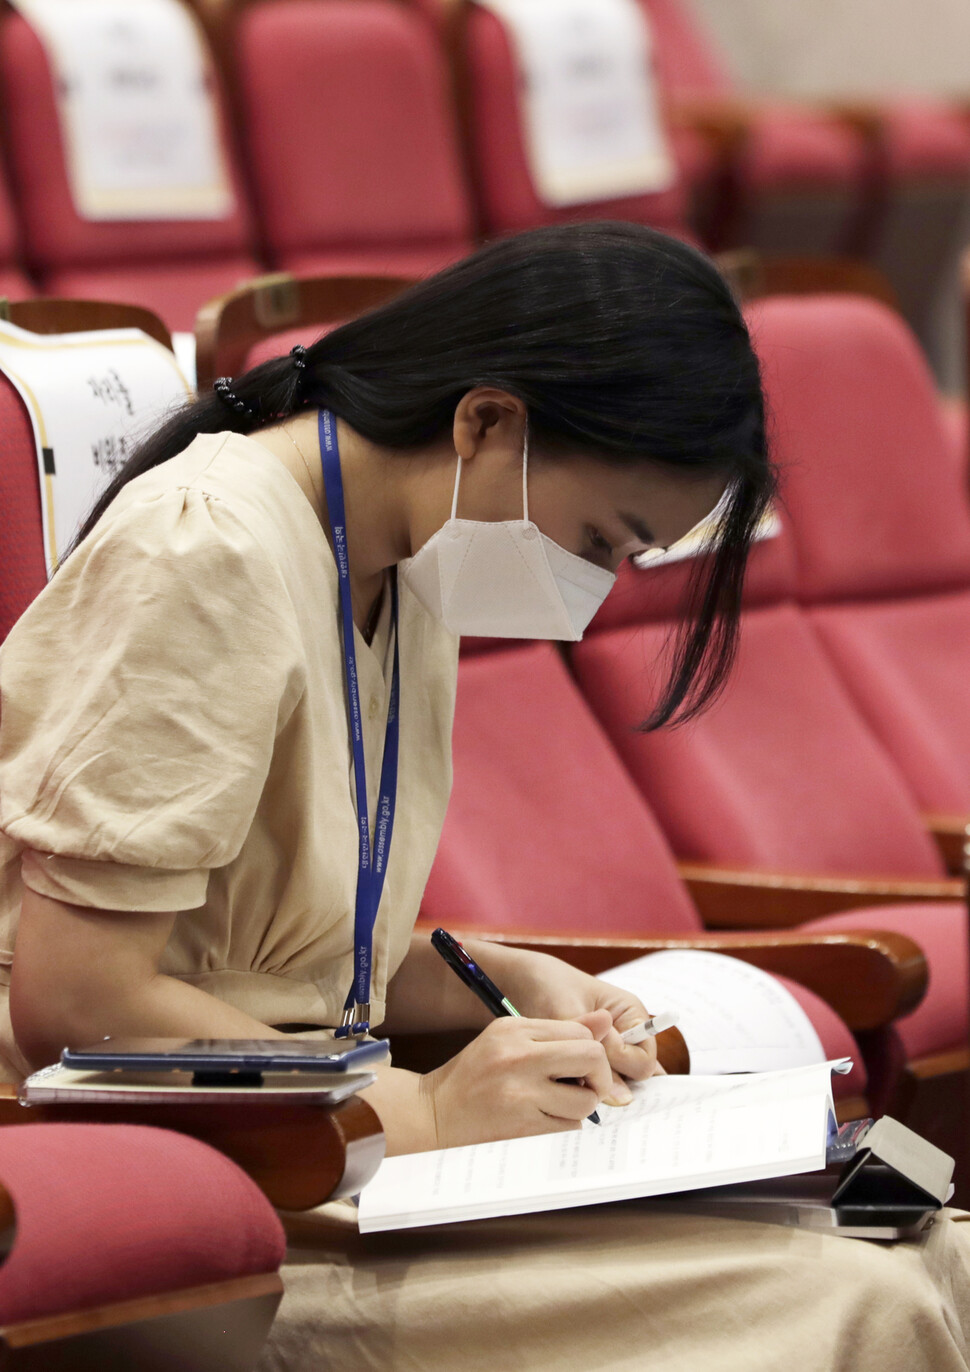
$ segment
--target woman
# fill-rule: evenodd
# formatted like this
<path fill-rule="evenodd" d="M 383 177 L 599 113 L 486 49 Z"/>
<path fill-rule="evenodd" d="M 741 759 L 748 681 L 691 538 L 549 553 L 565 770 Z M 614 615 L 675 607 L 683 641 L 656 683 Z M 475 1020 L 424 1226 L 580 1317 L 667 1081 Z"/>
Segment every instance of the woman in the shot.
<path fill-rule="evenodd" d="M 12 962 L 3 1046 L 11 1076 L 52 1059 L 62 1044 L 113 1034 L 259 1038 L 365 1020 L 387 1032 L 472 1025 L 482 1030 L 463 1053 L 425 1078 L 389 1066 L 369 1092 L 392 1153 L 579 1126 L 600 1101 L 619 1103 L 656 1068 L 654 1044 L 624 1045 L 619 1033 L 646 1013 L 638 1000 L 550 959 L 488 946 L 485 965 L 526 1018 L 486 1022 L 469 1011 L 470 997 L 425 942 L 409 940 L 447 805 L 458 633 L 578 638 L 624 558 L 676 541 L 721 502 L 720 537 L 650 727 L 703 706 L 730 667 L 747 546 L 772 490 L 757 365 L 737 306 L 710 263 L 686 246 L 637 226 L 589 225 L 543 231 L 498 243 L 312 345 L 218 386 L 148 439 L 98 503 L 65 565 L 11 633 L 0 660 L 0 764 L 3 943 Z M 424 1239 L 356 1248 L 339 1210 L 321 1221 L 327 1262 L 298 1269 L 275 1355 L 299 1366 L 342 1346 L 365 1366 L 475 1366 L 468 1348 L 534 1349 L 518 1366 L 692 1366 L 715 1353 L 692 1334 L 689 1363 L 675 1327 L 692 1328 L 715 1308 L 697 1264 L 735 1265 L 739 1293 L 806 1290 L 839 1295 L 837 1338 L 873 1295 L 875 1268 L 862 1247 L 825 1253 L 826 1271 L 806 1277 L 806 1248 L 783 1230 L 691 1223 L 652 1222 L 648 1243 L 629 1212 L 552 1218 L 439 1238 L 451 1254 L 443 1288 Z M 933 1367 L 965 1366 L 954 1225 L 940 1225 L 933 1253 L 946 1264 L 950 1303 L 931 1320 Z M 575 1258 L 552 1304 L 531 1246 L 548 1238 Z M 477 1308 L 500 1268 L 510 1282 L 504 1326 Z M 804 1322 L 758 1316 L 758 1333 L 804 1342 Z M 928 1259 L 918 1261 L 921 1297 L 941 1303 Z M 655 1284 L 681 1243 L 659 1316 Z M 628 1301 L 625 1248 L 643 1301 Z M 479 1265 L 475 1249 L 498 1231 L 498 1248 Z M 749 1345 L 746 1338 L 717 1354 L 722 1368 Z"/>

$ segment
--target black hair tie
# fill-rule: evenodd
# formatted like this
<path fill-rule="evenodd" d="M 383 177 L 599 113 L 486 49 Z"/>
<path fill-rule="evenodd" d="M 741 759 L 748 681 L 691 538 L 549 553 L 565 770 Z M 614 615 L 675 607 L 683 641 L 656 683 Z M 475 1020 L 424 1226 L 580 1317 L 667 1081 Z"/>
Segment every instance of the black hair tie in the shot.
<path fill-rule="evenodd" d="M 296 368 L 302 371 L 306 368 L 306 350 L 305 346 L 298 344 L 291 349 L 289 354 L 293 361 Z"/>
<path fill-rule="evenodd" d="M 255 411 L 237 396 L 232 389 L 232 380 L 228 377 L 219 377 L 213 384 L 213 391 L 225 405 L 247 420 L 253 420 L 257 417 Z"/>

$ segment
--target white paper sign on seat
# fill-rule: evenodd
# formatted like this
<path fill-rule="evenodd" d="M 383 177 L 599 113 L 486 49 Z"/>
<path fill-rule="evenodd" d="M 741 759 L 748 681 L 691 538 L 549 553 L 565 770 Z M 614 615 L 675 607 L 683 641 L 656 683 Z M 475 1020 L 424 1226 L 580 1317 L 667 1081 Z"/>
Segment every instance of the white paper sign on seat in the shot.
<path fill-rule="evenodd" d="M 195 20 L 180 0 L 12 0 L 44 43 L 58 97 L 63 140 L 73 199 L 79 216 L 92 220 L 137 220 L 220 219 L 231 214 L 234 201 L 222 147 L 208 52 Z"/>
<path fill-rule="evenodd" d="M 636 0 L 477 0 L 501 19 L 510 37 L 520 71 L 525 142 L 536 192 L 544 203 L 556 207 L 656 192 L 671 186 L 677 174 L 663 126 L 653 70 L 651 37 L 646 16 Z"/>
<path fill-rule="evenodd" d="M 173 406 L 185 401 L 192 394 L 172 352 L 137 328 L 54 335 L 34 334 L 5 321 L 0 326 L 0 369 L 17 389 L 30 415 L 36 445 L 47 570 L 51 575 L 99 493 L 128 457 L 139 437 L 158 423 Z"/>

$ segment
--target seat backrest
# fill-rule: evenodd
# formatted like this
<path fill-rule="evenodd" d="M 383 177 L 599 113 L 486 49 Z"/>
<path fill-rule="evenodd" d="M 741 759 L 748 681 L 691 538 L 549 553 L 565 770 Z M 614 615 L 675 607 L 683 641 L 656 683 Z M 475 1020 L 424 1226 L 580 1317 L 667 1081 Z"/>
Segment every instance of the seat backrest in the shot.
<path fill-rule="evenodd" d="M 548 643 L 503 647 L 461 660 L 454 737 L 454 786 L 443 834 L 422 907 L 423 917 L 462 928 L 614 936 L 695 931 L 701 926 L 665 842 L 646 806 L 573 682 L 557 649 Z"/>
<path fill-rule="evenodd" d="M 798 596 L 807 603 L 902 595 L 970 587 L 970 510 L 962 472 L 952 458 L 952 446 L 929 369 L 914 337 L 897 314 L 873 300 L 840 295 L 809 298 L 773 298 L 749 307 L 747 316 L 762 364 L 770 412 L 773 416 L 775 456 L 784 473 L 786 506 L 794 545 Z"/>
<path fill-rule="evenodd" d="M 250 238 L 248 209 L 229 140 L 224 108 L 216 86 L 223 123 L 224 148 L 235 193 L 235 206 L 229 217 L 202 221 L 178 220 L 97 221 L 80 218 L 72 200 L 52 72 L 40 39 L 21 14 L 6 6 L 0 14 L 0 72 L 14 196 L 22 220 L 24 248 L 28 263 L 39 275 L 69 267 L 118 266 L 167 260 L 173 262 L 245 252 Z"/>
<path fill-rule="evenodd" d="M 731 93 L 732 81 L 702 23 L 692 11 L 690 0 L 645 0 L 646 9 L 650 19 L 658 77 L 666 93 L 672 96 L 725 95 Z"/>
<path fill-rule="evenodd" d="M 0 428 L 3 434 L 3 456 L 0 462 L 0 643 L 36 595 L 43 589 L 47 578 L 45 561 L 36 451 L 30 419 L 18 393 L 4 375 L 0 374 Z"/>
<path fill-rule="evenodd" d="M 0 466 L 0 644 L 16 621 L 47 582 L 47 572 L 44 547 L 44 532 L 35 439 L 30 417 L 21 395 L 7 376 L 0 370 L 0 432 L 4 436 Z M 84 301 L 32 299 L 9 305 L 10 322 L 39 335 L 111 329 L 138 328 L 171 349 L 171 337 L 160 319 L 139 307 Z"/>
<path fill-rule="evenodd" d="M 285 266 L 295 256 L 329 248 L 424 247 L 441 257 L 460 254 L 471 246 L 471 213 L 462 176 L 446 58 L 429 19 L 397 0 L 252 0 L 237 7 L 231 47 L 244 119 L 244 142 L 257 197 L 263 238 L 275 263 Z"/>
<path fill-rule="evenodd" d="M 463 68 L 469 106 L 469 133 L 477 196 L 483 227 L 491 233 L 512 232 L 555 223 L 583 219 L 625 219 L 676 232 L 686 232 L 686 192 L 678 180 L 666 191 L 558 208 L 550 207 L 539 199 L 528 164 L 519 96 L 520 78 L 507 31 L 495 13 L 470 2 L 465 17 Z"/>
<path fill-rule="evenodd" d="M 789 600 L 745 612 L 738 661 L 721 699 L 690 724 L 646 734 L 634 730 L 652 707 L 672 623 L 642 623 L 596 634 L 576 646 L 573 657 L 580 685 L 661 825 L 677 857 L 792 874 L 940 877 L 943 866 L 904 781 L 874 738 L 824 654 L 804 610 Z"/>

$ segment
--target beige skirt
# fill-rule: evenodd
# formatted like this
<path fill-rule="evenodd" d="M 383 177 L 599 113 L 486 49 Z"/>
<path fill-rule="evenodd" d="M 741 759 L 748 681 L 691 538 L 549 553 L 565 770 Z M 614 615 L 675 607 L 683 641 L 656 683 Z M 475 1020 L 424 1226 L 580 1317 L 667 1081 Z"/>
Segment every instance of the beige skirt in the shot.
<path fill-rule="evenodd" d="M 257 1372 L 372 1372 L 633 1372 L 962 1372 L 970 1366 L 970 1214 L 947 1210 L 921 1240 L 887 1244 L 823 1236 L 779 1226 L 668 1213 L 648 1203 L 627 1204 L 368 1236 L 358 1234 L 352 1206 L 336 1203 L 291 1222 L 291 1250 L 283 1274 L 286 1293 Z"/>

